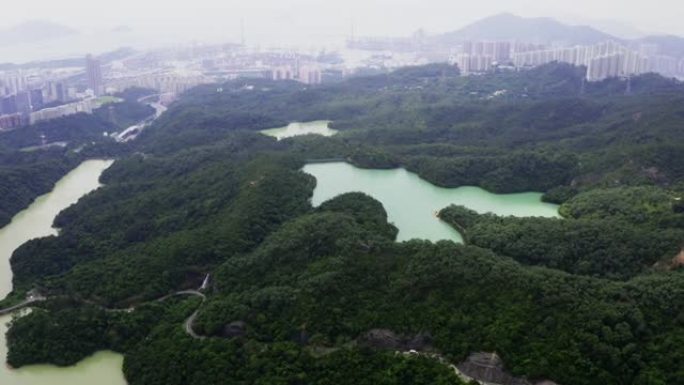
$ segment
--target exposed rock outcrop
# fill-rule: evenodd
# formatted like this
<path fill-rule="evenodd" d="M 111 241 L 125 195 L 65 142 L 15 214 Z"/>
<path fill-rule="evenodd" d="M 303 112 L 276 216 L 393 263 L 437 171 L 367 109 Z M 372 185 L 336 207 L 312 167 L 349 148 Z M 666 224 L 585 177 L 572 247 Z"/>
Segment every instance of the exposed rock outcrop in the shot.
<path fill-rule="evenodd" d="M 684 266 L 684 248 L 676 255 L 670 259 L 662 260 L 653 265 L 653 268 L 659 271 L 668 271 L 676 269 L 680 267 Z"/>
<path fill-rule="evenodd" d="M 678 255 L 673 258 L 672 263 L 673 267 L 678 268 L 676 267 L 684 266 L 684 248 Z"/>
<path fill-rule="evenodd" d="M 476 380 L 481 383 L 504 385 L 531 385 L 533 384 L 525 379 L 515 377 L 505 371 L 503 362 L 499 356 L 495 353 L 485 353 L 481 352 L 472 354 L 463 362 L 456 366 L 463 374 Z"/>
<path fill-rule="evenodd" d="M 532 381 L 522 377 L 516 377 L 506 371 L 503 360 L 495 353 L 480 352 L 471 354 L 466 360 L 457 365 L 453 365 L 432 346 L 432 336 L 425 332 L 412 336 L 403 336 L 387 329 L 371 329 L 357 339 L 359 345 L 377 349 L 390 349 L 406 355 L 418 355 L 434 359 L 450 367 L 464 381 L 474 381 L 482 385 L 559 385 L 550 380 Z"/>

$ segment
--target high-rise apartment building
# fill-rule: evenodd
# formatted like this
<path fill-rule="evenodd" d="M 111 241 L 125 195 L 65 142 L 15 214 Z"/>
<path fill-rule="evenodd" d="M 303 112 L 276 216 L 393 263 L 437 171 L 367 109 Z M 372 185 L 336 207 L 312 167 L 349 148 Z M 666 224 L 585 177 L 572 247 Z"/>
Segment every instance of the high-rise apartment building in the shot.
<path fill-rule="evenodd" d="M 47 101 L 52 102 L 56 101 L 63 102 L 67 100 L 67 96 L 65 87 L 63 83 L 57 82 L 48 82 L 46 91 Z"/>
<path fill-rule="evenodd" d="M 0 99 L 0 112 L 3 114 L 13 114 L 17 113 L 16 96 L 14 95 L 10 95 Z"/>
<path fill-rule="evenodd" d="M 16 108 L 18 113 L 25 114 L 29 114 L 32 112 L 30 92 L 26 91 L 23 91 L 16 94 Z"/>
<path fill-rule="evenodd" d="M 508 41 L 465 41 L 462 46 L 461 53 L 464 54 L 474 56 L 488 56 L 494 61 L 500 63 L 508 63 L 511 59 L 512 44 Z"/>
<path fill-rule="evenodd" d="M 272 74 L 272 79 L 275 80 L 294 80 L 295 74 L 295 73 L 294 69 L 290 66 L 282 66 L 284 67 L 280 67 L 273 69 Z"/>
<path fill-rule="evenodd" d="M 100 61 L 91 55 L 86 56 L 86 72 L 88 83 L 88 88 L 92 90 L 96 96 L 104 94 L 104 88 L 101 67 Z"/>
<path fill-rule="evenodd" d="M 654 72 L 660 73 L 666 76 L 674 76 L 678 74 L 678 62 L 675 58 L 668 56 L 661 55 L 657 55 L 649 58 L 650 70 Z"/>
<path fill-rule="evenodd" d="M 43 91 L 40 89 L 35 89 L 30 91 L 30 99 L 31 103 L 32 111 L 35 111 L 40 109 L 44 106 L 44 102 Z"/>
<path fill-rule="evenodd" d="M 5 90 L 7 94 L 11 95 L 25 90 L 27 86 L 27 81 L 25 76 L 21 73 L 16 73 L 11 75 L 5 76 L 2 80 L 3 85 L 4 83 Z"/>
<path fill-rule="evenodd" d="M 630 51 L 624 51 L 591 59 L 587 68 L 587 79 L 590 81 L 598 81 L 613 77 L 627 77 L 644 73 L 649 71 L 649 61 L 637 53 Z"/>
<path fill-rule="evenodd" d="M 455 62 L 459 69 L 462 75 L 467 75 L 483 73 L 490 71 L 492 67 L 493 57 L 486 55 L 482 55 L 458 54 L 455 59 Z"/>
<path fill-rule="evenodd" d="M 322 77 L 322 72 L 320 68 L 316 66 L 302 66 L 299 68 L 298 79 L 301 83 L 310 84 L 320 84 Z"/>

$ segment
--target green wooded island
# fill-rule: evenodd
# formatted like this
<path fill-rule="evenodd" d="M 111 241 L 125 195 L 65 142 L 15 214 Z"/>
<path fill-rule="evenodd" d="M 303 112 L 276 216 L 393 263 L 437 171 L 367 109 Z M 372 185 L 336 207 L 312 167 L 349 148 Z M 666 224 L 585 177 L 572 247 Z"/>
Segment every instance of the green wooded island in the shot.
<path fill-rule="evenodd" d="M 2 261 L 0 283 L 6 296 L 0 308 L 31 307 L 4 316 L 7 368 L 0 370 L 1 384 L 84 383 L 144 385 L 271 384 L 465 384 L 472 381 L 506 384 L 616 385 L 631 384 L 662 385 L 684 384 L 684 83 L 651 74 L 625 79 L 586 83 L 584 69 L 554 62 L 531 70 L 462 77 L 454 66 L 434 64 L 314 86 L 288 81 L 241 79 L 190 89 L 132 141 L 120 142 L 103 133 L 125 130 L 101 117 L 78 115 L 51 122 L 51 136 L 63 146 L 36 149 L 38 131 L 30 129 L 0 133 L 0 176 L 0 221 L 7 225 L 0 231 Z M 120 107 L 121 123 L 146 120 L 153 112 L 131 99 Z"/>

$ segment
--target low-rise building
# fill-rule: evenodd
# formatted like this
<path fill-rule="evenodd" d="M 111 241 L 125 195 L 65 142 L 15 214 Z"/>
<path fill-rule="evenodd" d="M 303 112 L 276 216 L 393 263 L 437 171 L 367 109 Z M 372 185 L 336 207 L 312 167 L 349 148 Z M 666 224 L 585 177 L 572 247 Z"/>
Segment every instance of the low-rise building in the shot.
<path fill-rule="evenodd" d="M 23 114 L 14 114 L 0 115 L 0 131 L 3 131 L 19 127 L 26 124 L 26 120 Z"/>

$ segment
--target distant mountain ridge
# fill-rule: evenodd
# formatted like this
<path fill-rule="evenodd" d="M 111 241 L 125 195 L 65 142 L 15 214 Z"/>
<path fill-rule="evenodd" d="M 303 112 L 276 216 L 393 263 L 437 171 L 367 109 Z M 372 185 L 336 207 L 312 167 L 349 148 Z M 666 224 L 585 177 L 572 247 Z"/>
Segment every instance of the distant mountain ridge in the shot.
<path fill-rule="evenodd" d="M 621 40 L 621 39 L 588 26 L 573 26 L 562 23 L 551 18 L 525 18 L 508 13 L 504 13 L 485 18 L 475 22 L 459 30 L 438 36 L 439 41 L 446 42 L 471 39 L 476 40 L 516 40 L 534 43 L 547 44 L 555 43 L 572 44 L 593 44 L 608 40 Z"/>
<path fill-rule="evenodd" d="M 6 29 L 0 29 L 0 45 L 8 45 L 32 43 L 49 40 L 66 36 L 78 34 L 78 31 L 63 25 L 43 20 L 35 20 L 22 23 Z"/>
<path fill-rule="evenodd" d="M 656 35 L 652 36 L 648 36 L 631 41 L 634 43 L 641 44 L 655 44 L 659 46 L 660 50 L 659 54 L 664 54 L 681 58 L 684 58 L 684 38 L 673 35 Z"/>

